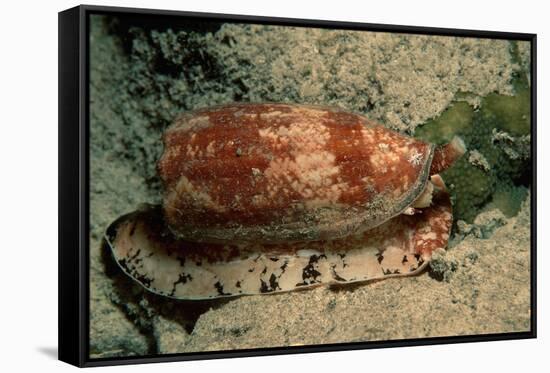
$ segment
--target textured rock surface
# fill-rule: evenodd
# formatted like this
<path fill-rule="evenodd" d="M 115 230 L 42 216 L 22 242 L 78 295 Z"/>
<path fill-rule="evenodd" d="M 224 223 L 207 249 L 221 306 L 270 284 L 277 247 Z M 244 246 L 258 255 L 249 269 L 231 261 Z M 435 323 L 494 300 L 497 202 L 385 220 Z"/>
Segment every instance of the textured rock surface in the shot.
<path fill-rule="evenodd" d="M 104 266 L 98 262 L 97 251 L 100 245 L 95 239 L 92 243 L 90 285 L 90 350 L 91 356 L 96 358 L 115 356 L 142 355 L 149 352 L 152 339 L 142 334 L 132 321 L 130 321 L 125 313 L 121 311 L 108 295 L 113 290 L 110 280 L 104 276 Z"/>
<path fill-rule="evenodd" d="M 119 55 L 115 42 L 94 28 L 91 37 L 90 121 L 91 133 L 90 149 L 91 163 L 90 203 L 91 209 L 90 296 L 90 349 L 92 357 L 142 355 L 150 351 L 152 339 L 145 336 L 128 316 L 112 299 L 113 291 L 112 282 L 105 275 L 106 270 L 100 256 L 101 240 L 104 228 L 110 221 L 142 201 L 154 197 L 147 193 L 145 180 L 133 170 L 129 164 L 115 155 L 124 151 L 123 138 L 128 132 L 121 117 L 119 103 L 128 98 L 117 87 L 123 77 L 124 64 Z M 105 58 L 106 54 L 112 57 Z"/>
<path fill-rule="evenodd" d="M 231 101 L 282 101 L 339 105 L 362 113 L 393 128 L 410 133 L 421 124 L 445 111 L 454 99 L 482 105 L 480 97 L 496 91 L 500 94 L 513 94 L 512 76 L 529 65 L 528 48 L 519 43 L 514 50 L 508 42 L 468 39 L 413 37 L 398 35 L 234 25 L 216 26 L 192 32 L 130 28 L 125 20 L 110 23 L 124 39 L 108 34 L 101 19 L 92 19 L 91 64 L 91 352 L 97 357 L 371 340 L 529 330 L 529 209 L 526 205 L 516 217 L 494 219 L 494 208 L 500 208 L 511 217 L 518 209 L 517 203 L 506 205 L 507 197 L 490 197 L 495 189 L 519 202 L 526 192 L 514 186 L 499 188 L 485 186 L 479 177 L 480 210 L 490 201 L 491 214 L 471 219 L 448 252 L 439 253 L 430 272 L 418 276 L 338 289 L 322 289 L 267 296 L 254 296 L 214 302 L 177 302 L 149 294 L 118 271 L 99 244 L 104 229 L 112 220 L 146 202 L 160 202 L 159 183 L 154 171 L 161 149 L 161 132 L 179 111 Z M 460 102 L 453 105 L 462 107 L 454 122 L 457 128 L 472 127 L 474 114 L 468 104 Z M 513 125 L 518 122 L 505 122 L 501 129 L 523 137 L 525 128 Z M 493 105 L 493 116 L 506 116 L 507 105 Z M 479 145 L 476 149 L 491 163 L 499 161 Z M 487 232 L 492 236 L 480 239 L 474 232 Z M 468 197 L 455 190 L 456 200 Z M 455 127 L 448 129 L 449 135 L 458 131 Z"/>

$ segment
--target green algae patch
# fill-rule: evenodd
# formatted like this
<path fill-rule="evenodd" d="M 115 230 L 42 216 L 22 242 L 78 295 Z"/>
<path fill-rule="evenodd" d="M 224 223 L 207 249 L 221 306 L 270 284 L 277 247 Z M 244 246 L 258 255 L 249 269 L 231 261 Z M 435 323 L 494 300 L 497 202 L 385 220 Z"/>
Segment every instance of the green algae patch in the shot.
<path fill-rule="evenodd" d="M 522 88 L 515 96 L 508 96 L 495 94 L 491 94 L 484 98 L 481 111 L 485 115 L 494 115 L 496 121 L 499 129 L 509 132 L 511 135 L 516 136 L 526 135 L 530 133 L 531 113 L 530 109 L 531 97 L 529 88 Z"/>
<path fill-rule="evenodd" d="M 517 215 L 521 208 L 522 203 L 527 198 L 529 190 L 523 186 L 516 186 L 505 184 L 498 185 L 492 197 L 492 201 L 483 209 L 487 211 L 491 209 L 495 208 L 501 211 L 505 216 L 509 218 Z"/>
<path fill-rule="evenodd" d="M 514 72 L 511 83 L 514 88 L 514 94 L 509 96 L 492 92 L 482 99 L 480 113 L 491 120 L 496 122 L 496 128 L 502 131 L 508 132 L 513 136 L 522 136 L 530 134 L 531 112 L 531 88 L 529 82 L 529 67 L 525 63 L 521 61 L 522 55 L 519 51 L 519 47 L 518 42 L 511 42 L 511 57 L 513 62 L 519 64 L 523 64 L 523 70 Z"/>
<path fill-rule="evenodd" d="M 455 219 L 471 222 L 487 203 L 494 202 L 495 207 L 501 207 L 509 217 L 518 211 L 517 207 L 502 202 L 511 194 L 503 192 L 514 190 L 530 169 L 530 155 L 527 148 L 531 140 L 528 136 L 530 129 L 530 89 L 523 85 L 514 96 L 501 95 L 493 93 L 480 100 L 481 106 L 477 111 L 466 102 L 460 101 L 454 103 L 439 116 L 427 122 L 415 131 L 415 137 L 438 144 L 447 143 L 457 134 L 465 141 L 468 152 L 448 170 L 441 174 L 453 195 Z"/>
<path fill-rule="evenodd" d="M 467 102 L 457 102 L 453 104 L 438 117 L 427 122 L 421 127 L 416 130 L 416 137 L 434 143 L 444 143 L 449 141 L 456 135 L 462 135 L 467 133 L 471 128 L 474 111 L 472 107 Z"/>
<path fill-rule="evenodd" d="M 441 174 L 451 192 L 453 199 L 454 221 L 463 220 L 471 223 L 486 202 L 490 200 L 496 184 L 496 178 L 493 172 L 481 170 L 470 163 L 466 155 L 458 161 L 448 170 Z"/>

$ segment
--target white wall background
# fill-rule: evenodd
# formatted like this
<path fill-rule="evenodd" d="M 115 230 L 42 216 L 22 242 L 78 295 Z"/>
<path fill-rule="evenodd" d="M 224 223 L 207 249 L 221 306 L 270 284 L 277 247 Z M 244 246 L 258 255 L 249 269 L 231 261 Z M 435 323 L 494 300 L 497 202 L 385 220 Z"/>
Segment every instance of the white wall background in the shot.
<path fill-rule="evenodd" d="M 12 1 L 3 2 L 0 14 L 0 303 L 0 371 L 12 372 L 34 369 L 42 372 L 67 371 L 71 368 L 55 359 L 57 346 L 57 12 L 78 4 L 73 1 Z M 262 372 L 307 371 L 346 373 L 350 371 L 378 372 L 383 371 L 431 372 L 498 371 L 503 372 L 541 370 L 550 366 L 547 356 L 550 349 L 547 295 L 550 271 L 548 225 L 549 198 L 544 193 L 550 186 L 547 167 L 550 163 L 548 120 L 549 116 L 550 26 L 544 1 L 481 1 L 464 0 L 451 2 L 435 1 L 366 1 L 338 0 L 334 1 L 258 0 L 145 1 L 141 0 L 97 1 L 93 4 L 195 11 L 396 24 L 538 33 L 538 181 L 538 230 L 539 339 L 533 340 L 481 343 L 268 357 L 117 367 L 110 370 L 140 372 L 150 369 L 157 371 L 223 372 L 232 370 Z"/>

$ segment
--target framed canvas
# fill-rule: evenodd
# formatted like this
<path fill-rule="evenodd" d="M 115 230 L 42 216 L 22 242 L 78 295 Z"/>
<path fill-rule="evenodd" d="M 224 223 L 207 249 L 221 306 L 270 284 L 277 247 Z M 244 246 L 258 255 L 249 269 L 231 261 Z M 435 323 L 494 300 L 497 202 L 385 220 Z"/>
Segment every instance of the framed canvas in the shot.
<path fill-rule="evenodd" d="M 536 34 L 417 27 L 89 6 L 80 6 L 59 13 L 59 359 L 78 366 L 90 366 L 531 338 L 536 336 L 535 264 L 536 168 Z"/>

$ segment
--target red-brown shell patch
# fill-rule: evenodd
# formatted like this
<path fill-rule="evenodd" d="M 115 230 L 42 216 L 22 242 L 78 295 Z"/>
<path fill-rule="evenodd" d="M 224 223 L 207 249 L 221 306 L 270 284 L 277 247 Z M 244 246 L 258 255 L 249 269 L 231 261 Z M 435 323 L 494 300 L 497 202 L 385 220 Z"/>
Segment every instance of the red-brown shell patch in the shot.
<path fill-rule="evenodd" d="M 399 212 L 394 209 L 420 192 L 427 173 L 423 174 L 431 155 L 431 145 L 389 130 L 359 115 L 332 108 L 313 106 L 278 104 L 233 104 L 209 109 L 205 109 L 182 115 L 166 132 L 164 137 L 165 151 L 159 163 L 159 172 L 165 187 L 165 214 L 170 225 L 177 231 L 203 230 L 212 227 L 232 229 L 243 228 L 271 230 L 275 228 L 292 230 L 303 229 L 304 222 L 310 226 L 323 223 L 343 221 L 356 209 L 372 214 L 372 220 L 378 224 Z"/>

